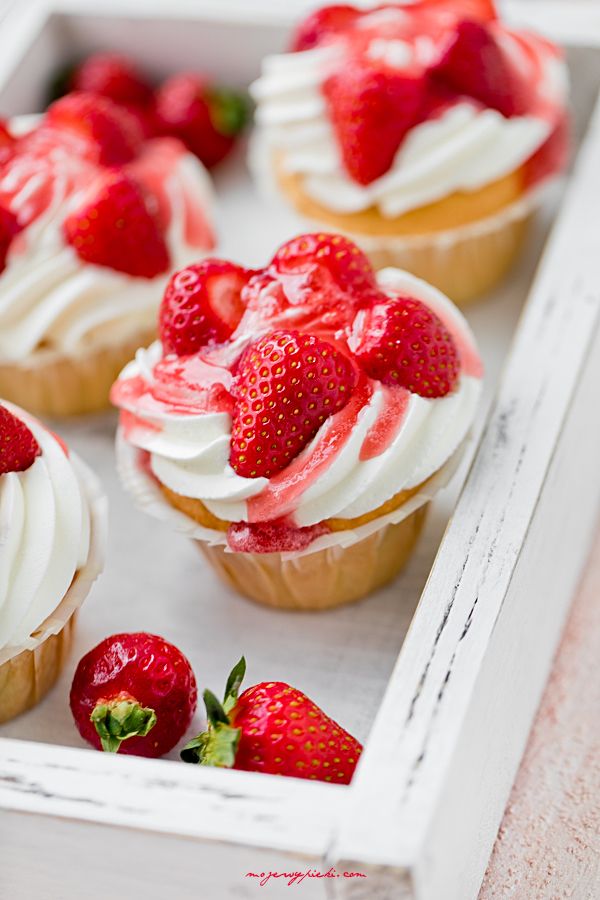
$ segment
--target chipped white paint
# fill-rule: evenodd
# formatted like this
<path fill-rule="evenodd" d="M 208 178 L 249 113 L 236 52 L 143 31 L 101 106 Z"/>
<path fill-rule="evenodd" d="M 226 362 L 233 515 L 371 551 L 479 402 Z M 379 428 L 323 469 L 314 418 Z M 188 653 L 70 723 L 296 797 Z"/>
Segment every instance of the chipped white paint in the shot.
<path fill-rule="evenodd" d="M 352 788 L 187 767 L 170 762 L 106 756 L 70 747 L 0 739 L 0 839 L 3 852 L 0 892 L 17 900 L 42 893 L 52 873 L 64 868 L 61 897 L 70 900 L 89 894 L 89 877 L 99 845 L 118 869 L 130 861 L 144 872 L 144 895 L 153 900 L 171 886 L 180 899 L 254 896 L 257 889 L 244 878 L 249 868 L 314 867 L 363 870 L 368 880 L 303 884 L 303 897 L 461 899 L 475 897 L 552 657 L 572 590 L 586 553 L 600 487 L 593 473 L 600 448 L 600 415 L 595 394 L 600 374 L 597 322 L 600 305 L 600 257 L 597 234 L 590 226 L 600 206 L 600 111 L 593 123 L 518 332 L 488 426 L 391 679 Z M 143 34 L 145 17 L 191 19 L 213 29 L 216 49 L 225 34 L 236 52 L 216 62 L 240 81 L 249 80 L 264 50 L 283 42 L 282 16 L 228 10 L 214 3 L 142 4 L 129 0 L 103 4 L 103 16 L 96 16 L 87 3 L 54 2 L 75 39 L 88 31 L 104 42 L 121 27 L 118 13 L 137 19 L 134 30 Z M 42 57 L 57 51 L 43 5 L 34 4 L 20 20 L 20 32 L 13 31 L 0 60 L 0 88 L 8 109 L 25 95 L 35 104 L 39 86 L 32 66 L 16 67 L 33 44 Z M 555 32 L 584 6 L 573 2 L 562 21 L 556 4 L 534 3 L 541 23 L 548 7 Z M 176 62 L 177 48 L 165 40 L 165 68 Z M 280 883 L 270 889 L 271 896 L 290 896 Z M 38 865 L 31 867 L 31 847 L 40 848 Z"/>

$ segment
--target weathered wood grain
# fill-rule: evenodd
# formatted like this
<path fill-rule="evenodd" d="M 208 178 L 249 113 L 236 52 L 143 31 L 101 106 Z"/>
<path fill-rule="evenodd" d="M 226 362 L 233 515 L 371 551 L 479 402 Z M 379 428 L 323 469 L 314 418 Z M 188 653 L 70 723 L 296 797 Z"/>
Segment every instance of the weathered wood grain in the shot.
<path fill-rule="evenodd" d="M 598 671 L 600 655 L 600 530 L 597 535 L 585 576 L 575 600 L 557 656 L 503 820 L 478 900 L 518 900 L 523 897 L 580 900 L 595 900 L 600 894 L 600 679 Z"/>

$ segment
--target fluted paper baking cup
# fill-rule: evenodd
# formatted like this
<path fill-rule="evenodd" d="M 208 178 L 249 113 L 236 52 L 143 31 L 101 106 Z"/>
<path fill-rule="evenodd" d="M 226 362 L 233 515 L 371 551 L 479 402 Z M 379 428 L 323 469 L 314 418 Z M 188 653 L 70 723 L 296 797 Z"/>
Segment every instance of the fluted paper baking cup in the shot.
<path fill-rule="evenodd" d="M 375 269 L 392 266 L 406 270 L 432 284 L 448 296 L 459 306 L 467 305 L 495 287 L 507 273 L 516 259 L 523 245 L 534 214 L 541 204 L 543 192 L 540 188 L 530 191 L 495 215 L 449 230 L 414 236 L 379 236 L 354 233 L 341 228 L 339 232 L 349 237 L 367 253 Z"/>
<path fill-rule="evenodd" d="M 51 637 L 59 635 L 81 605 L 88 594 L 92 585 L 102 570 L 105 558 L 107 534 L 107 502 L 99 481 L 95 475 L 75 454 L 71 454 L 70 459 L 77 473 L 89 505 L 90 513 L 90 545 L 88 558 L 84 567 L 77 571 L 69 588 L 55 609 L 27 640 L 17 646 L 6 646 L 0 649 L 0 686 L 3 666 L 15 660 L 20 654 L 34 653 Z M 0 688 L 0 699 L 3 692 Z"/>
<path fill-rule="evenodd" d="M 120 428 L 117 433 L 117 466 L 123 486 L 132 496 L 138 508 L 148 514 L 164 522 L 175 530 L 194 540 L 205 542 L 209 546 L 223 546 L 225 553 L 235 553 L 226 545 L 226 533 L 204 527 L 171 505 L 165 497 L 156 480 L 140 462 L 140 451 L 128 443 Z M 332 532 L 319 536 L 304 550 L 278 553 L 283 560 L 295 559 L 334 547 L 348 548 L 388 525 L 398 524 L 432 499 L 450 480 L 461 460 L 471 438 L 467 437 L 443 466 L 430 478 L 404 503 L 391 512 L 353 529 Z"/>
<path fill-rule="evenodd" d="M 9 361 L 0 359 L 0 396 L 35 414 L 50 416 L 76 415 L 108 408 L 110 388 L 127 362 L 131 360 L 140 346 L 148 346 L 156 338 L 156 331 L 154 327 L 137 330 L 120 341 L 89 346 L 71 354 L 62 353 L 54 350 L 37 350 L 25 360 Z"/>

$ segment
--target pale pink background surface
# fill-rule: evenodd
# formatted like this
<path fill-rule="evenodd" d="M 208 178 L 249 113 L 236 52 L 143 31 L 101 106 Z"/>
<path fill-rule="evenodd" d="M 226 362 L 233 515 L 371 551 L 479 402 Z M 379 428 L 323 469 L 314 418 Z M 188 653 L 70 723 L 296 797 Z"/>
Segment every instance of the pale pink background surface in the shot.
<path fill-rule="evenodd" d="M 478 900 L 563 900 L 600 900 L 600 534 L 599 530 L 586 572 L 574 602 L 548 685 L 546 689 L 512 793 Z"/>

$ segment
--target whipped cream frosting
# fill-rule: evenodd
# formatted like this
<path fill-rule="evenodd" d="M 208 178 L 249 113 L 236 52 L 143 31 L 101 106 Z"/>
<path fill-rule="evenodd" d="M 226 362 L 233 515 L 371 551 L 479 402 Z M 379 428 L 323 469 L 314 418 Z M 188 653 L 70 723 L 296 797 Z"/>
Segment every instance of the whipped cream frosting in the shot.
<path fill-rule="evenodd" d="M 135 277 L 109 268 L 85 263 L 64 239 L 62 225 L 68 215 L 82 205 L 99 172 L 79 154 L 69 151 L 67 134 L 63 145 L 51 146 L 41 160 L 38 156 L 15 157 L 0 179 L 0 199 L 22 220 L 31 222 L 14 239 L 8 253 L 5 270 L 0 274 L 0 360 L 21 361 L 37 350 L 55 350 L 68 354 L 84 351 L 87 346 L 125 339 L 153 326 L 169 273 L 150 279 Z M 124 168 L 156 199 L 170 218 L 165 235 L 173 271 L 187 265 L 214 245 L 211 228 L 213 199 L 209 177 L 200 162 L 172 138 L 160 138 L 146 142 L 140 156 Z M 27 116 L 27 129 L 33 124 Z"/>
<path fill-rule="evenodd" d="M 331 72 L 352 63 L 343 40 L 304 51 L 270 56 L 263 61 L 261 76 L 250 88 L 257 105 L 256 118 L 259 129 L 250 157 L 260 176 L 266 177 L 274 162 L 284 174 L 299 176 L 305 194 L 326 208 L 345 215 L 375 206 L 384 217 L 393 218 L 457 192 L 477 190 L 520 168 L 544 143 L 557 124 L 557 117 L 565 108 L 568 90 L 567 68 L 558 50 L 548 43 L 529 34 L 514 32 L 497 22 L 490 25 L 515 66 L 537 87 L 533 114 L 506 118 L 500 113 L 462 96 L 440 113 L 409 130 L 387 172 L 366 186 L 353 180 L 345 169 L 321 88 Z M 366 51 L 368 56 L 400 70 L 413 66 L 426 66 L 441 57 L 448 36 L 420 34 L 411 41 L 377 35 L 377 25 L 385 21 L 387 35 L 391 18 L 409 15 L 403 10 L 381 10 L 361 17 L 362 28 L 375 31 Z"/>
<path fill-rule="evenodd" d="M 41 453 L 26 471 L 8 473 L 0 476 L 0 648 L 22 645 L 56 608 L 68 590 L 77 572 L 85 566 L 90 550 L 90 512 L 77 457 L 68 456 L 62 443 L 37 421 L 9 403 L 7 407 L 27 424 L 40 446 Z"/>
<path fill-rule="evenodd" d="M 138 459 L 140 467 L 149 468 L 157 480 L 178 494 L 201 500 L 211 513 L 228 522 L 262 522 L 285 516 L 298 527 L 309 526 L 330 518 L 356 518 L 377 508 L 399 492 L 422 484 L 442 467 L 462 443 L 472 424 L 481 391 L 481 366 L 472 335 L 462 315 L 442 293 L 412 275 L 390 267 L 378 273 L 378 284 L 387 295 L 407 294 L 423 301 L 441 317 L 455 339 L 461 357 L 461 372 L 455 389 L 444 398 L 426 399 L 399 388 L 387 388 L 378 382 L 370 382 L 368 395 L 352 398 L 345 408 L 324 422 L 314 438 L 284 470 L 270 479 L 239 477 L 229 465 L 231 418 L 229 411 L 191 412 L 171 400 L 160 383 L 158 364 L 163 352 L 159 343 L 140 351 L 123 372 L 114 389 L 113 399 L 121 408 L 121 433 L 127 444 L 145 452 Z M 224 369 L 221 381 L 226 388 L 231 374 Z"/>

